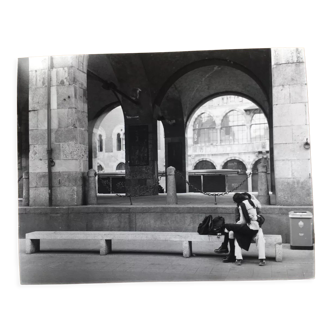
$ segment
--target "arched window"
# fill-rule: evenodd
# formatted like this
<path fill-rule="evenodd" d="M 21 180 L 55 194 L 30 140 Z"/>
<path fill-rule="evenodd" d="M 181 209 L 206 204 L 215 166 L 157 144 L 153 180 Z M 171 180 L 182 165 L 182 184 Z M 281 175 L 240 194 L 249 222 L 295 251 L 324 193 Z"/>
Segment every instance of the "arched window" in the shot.
<path fill-rule="evenodd" d="M 245 122 L 245 118 L 243 112 L 235 110 L 226 114 L 223 119 L 221 125 L 221 136 L 220 134 L 222 144 L 241 143 L 247 143 L 247 132 Z"/>
<path fill-rule="evenodd" d="M 116 166 L 116 170 L 125 170 L 125 164 L 122 162 L 121 162 Z"/>
<path fill-rule="evenodd" d="M 120 133 L 119 132 L 117 135 L 117 151 L 121 151 L 121 144 L 122 146 L 121 142 L 122 144 L 121 137 Z"/>
<path fill-rule="evenodd" d="M 248 191 L 248 183 L 246 180 L 247 177 L 246 172 L 247 169 L 245 165 L 242 161 L 235 159 L 233 159 L 228 161 L 224 164 L 222 168 L 225 169 L 236 169 L 241 171 L 239 172 L 241 173 L 226 177 L 227 185 L 227 190 L 233 190 L 239 192 L 244 191 Z"/>
<path fill-rule="evenodd" d="M 201 160 L 203 161 L 200 161 L 196 164 L 194 168 L 195 170 L 210 169 L 216 169 L 216 168 L 213 163 L 210 163 L 212 162 L 205 160 Z"/>
<path fill-rule="evenodd" d="M 222 168 L 225 169 L 233 169 L 240 170 L 240 174 L 246 174 L 246 171 L 247 169 L 245 165 L 242 161 L 236 159 L 233 159 L 229 160 L 224 164 Z"/>
<path fill-rule="evenodd" d="M 217 133 L 215 121 L 213 120 L 212 116 L 206 113 L 201 113 L 203 114 L 199 115 L 195 121 L 193 129 L 193 140 L 194 144 L 216 144 L 218 140 L 217 137 Z"/>
<path fill-rule="evenodd" d="M 98 143 L 98 151 L 101 152 L 103 151 L 103 139 L 101 134 L 99 134 Z"/>
<path fill-rule="evenodd" d="M 265 115 L 262 113 L 258 113 L 253 116 L 251 124 L 251 141 L 253 142 L 269 140 L 269 130 L 267 121 Z"/>

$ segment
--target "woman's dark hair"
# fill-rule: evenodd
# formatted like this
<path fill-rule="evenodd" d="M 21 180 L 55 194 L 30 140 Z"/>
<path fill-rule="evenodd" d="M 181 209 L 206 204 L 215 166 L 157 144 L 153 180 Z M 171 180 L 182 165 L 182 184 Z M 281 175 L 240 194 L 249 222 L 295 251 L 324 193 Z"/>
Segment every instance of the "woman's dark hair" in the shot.
<path fill-rule="evenodd" d="M 233 197 L 233 201 L 239 205 L 245 200 L 248 199 L 246 196 L 240 193 L 235 193 Z"/>
<path fill-rule="evenodd" d="M 251 195 L 249 193 L 245 192 L 241 193 L 241 195 L 243 195 L 247 197 L 247 199 L 251 199 Z"/>
<path fill-rule="evenodd" d="M 233 201 L 238 204 L 238 200 L 240 195 L 240 193 L 235 193 L 233 196 Z"/>

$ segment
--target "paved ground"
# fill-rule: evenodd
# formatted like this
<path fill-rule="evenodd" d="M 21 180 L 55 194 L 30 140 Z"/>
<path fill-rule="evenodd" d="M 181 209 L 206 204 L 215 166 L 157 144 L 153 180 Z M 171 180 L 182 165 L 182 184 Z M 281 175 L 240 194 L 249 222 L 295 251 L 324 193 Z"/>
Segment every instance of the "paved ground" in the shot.
<path fill-rule="evenodd" d="M 314 277 L 314 250 L 291 250 L 288 244 L 283 245 L 284 262 L 275 262 L 273 248 L 267 248 L 267 265 L 259 268 L 256 247 L 253 243 L 249 252 L 244 252 L 244 262 L 242 266 L 237 266 L 232 263 L 222 263 L 223 256 L 212 253 L 215 245 L 207 243 L 193 243 L 193 250 L 196 257 L 182 258 L 182 243 L 171 242 L 137 241 L 113 241 L 113 254 L 105 256 L 99 256 L 99 242 L 90 240 L 80 241 L 41 241 L 41 248 L 42 252 L 30 255 L 24 253 L 24 240 L 19 240 L 20 252 L 20 272 L 22 284 L 52 284 L 93 283 L 159 281 L 209 281 L 232 280 L 265 280 L 288 279 L 306 279 Z"/>

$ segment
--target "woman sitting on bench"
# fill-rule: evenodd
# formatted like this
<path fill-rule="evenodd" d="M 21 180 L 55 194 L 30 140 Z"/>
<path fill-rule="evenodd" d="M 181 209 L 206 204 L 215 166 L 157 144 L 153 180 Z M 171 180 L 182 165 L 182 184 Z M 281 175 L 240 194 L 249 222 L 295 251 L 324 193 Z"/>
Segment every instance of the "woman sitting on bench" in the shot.
<path fill-rule="evenodd" d="M 243 260 L 241 248 L 248 251 L 252 240 L 256 237 L 256 243 L 258 247 L 260 266 L 265 266 L 265 241 L 262 230 L 257 221 L 257 212 L 258 204 L 250 200 L 251 196 L 247 192 L 242 194 L 235 194 L 233 197 L 234 202 L 237 203 L 237 207 L 239 215 L 239 220 L 234 224 L 225 224 L 225 239 L 229 238 L 230 248 L 230 255 L 223 262 L 232 262 L 236 261 L 237 265 L 241 265 Z"/>

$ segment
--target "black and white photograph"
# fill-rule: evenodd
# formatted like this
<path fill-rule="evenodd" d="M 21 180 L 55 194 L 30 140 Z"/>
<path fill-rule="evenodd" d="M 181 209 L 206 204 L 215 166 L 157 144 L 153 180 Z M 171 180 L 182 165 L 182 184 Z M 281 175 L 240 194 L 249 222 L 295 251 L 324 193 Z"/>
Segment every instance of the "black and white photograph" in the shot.
<path fill-rule="evenodd" d="M 303 279 L 314 278 L 314 225 L 309 117 L 305 54 L 304 48 L 264 48 L 179 52 L 108 54 L 91 54 L 18 58 L 18 173 L 20 276 L 22 284 L 52 284 L 175 281 L 209 281 Z"/>

